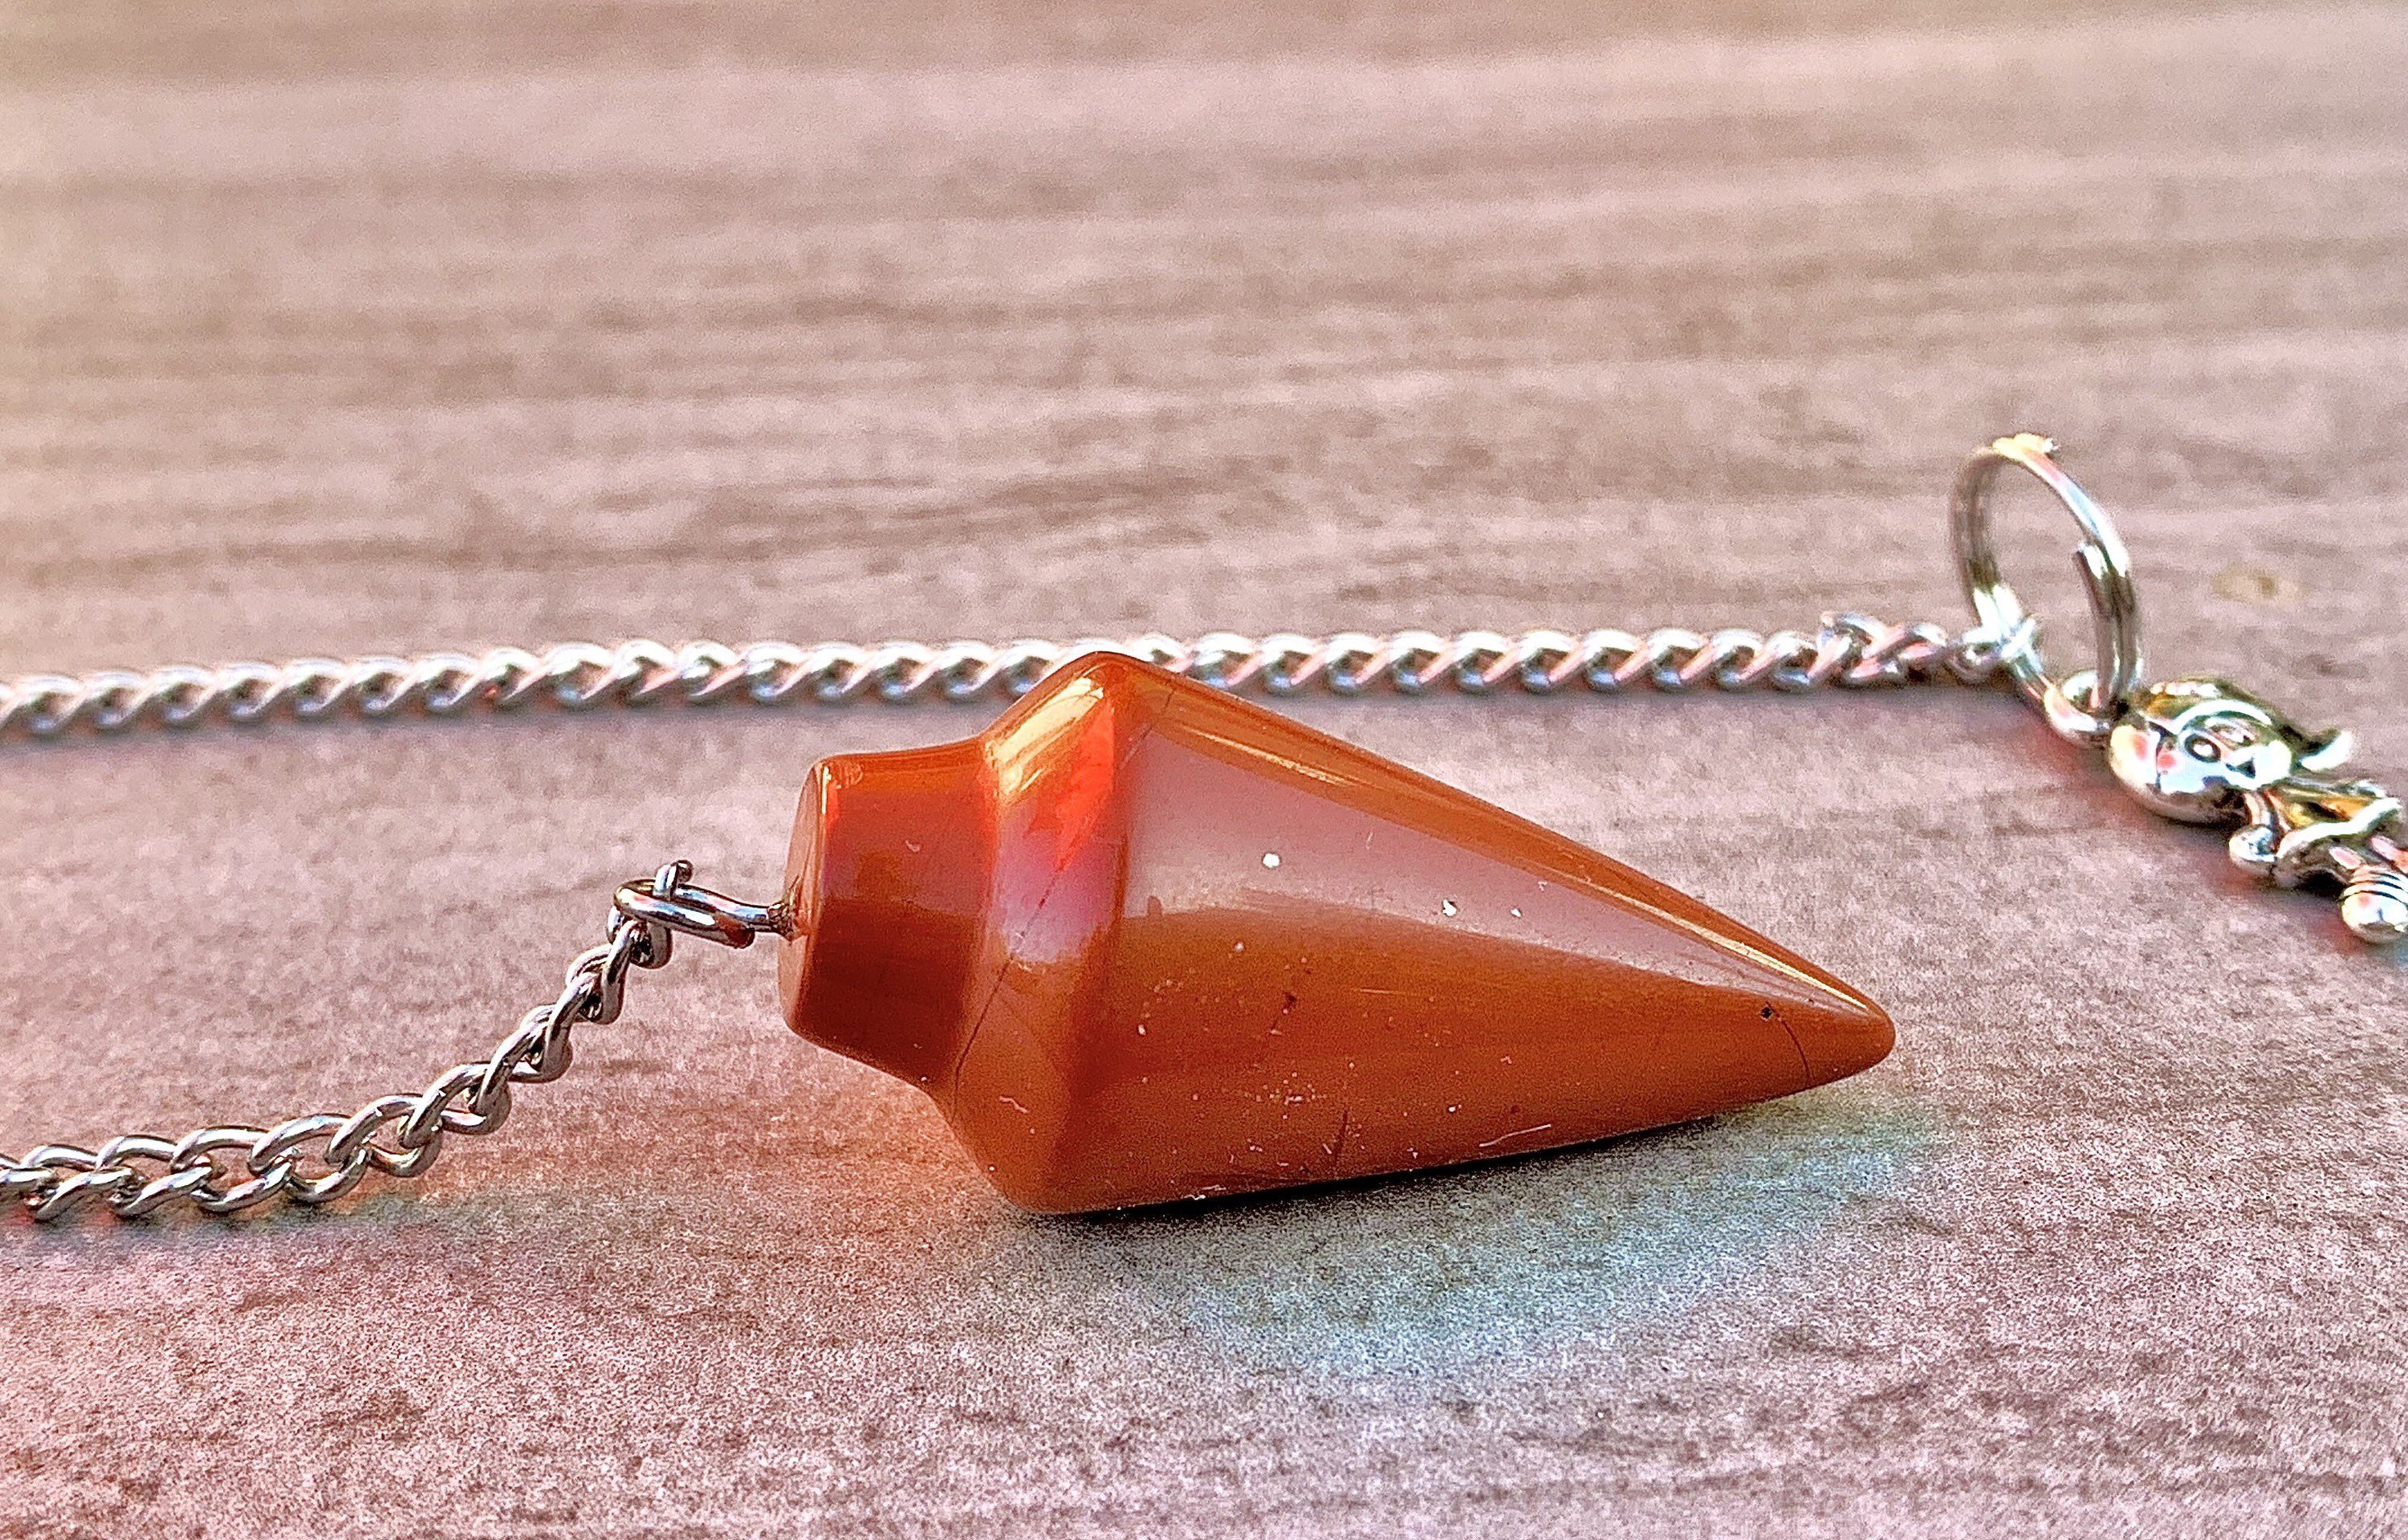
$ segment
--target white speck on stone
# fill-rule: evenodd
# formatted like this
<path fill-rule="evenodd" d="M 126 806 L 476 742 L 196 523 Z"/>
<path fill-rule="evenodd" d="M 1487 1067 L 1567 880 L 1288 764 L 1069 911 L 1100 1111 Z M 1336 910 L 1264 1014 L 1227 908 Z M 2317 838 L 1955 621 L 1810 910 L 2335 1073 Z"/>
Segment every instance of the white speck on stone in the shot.
<path fill-rule="evenodd" d="M 1147 1026 L 1141 1022 L 1137 1024 L 1135 1029 L 1137 1035 L 1146 1035 L 1148 1030 Z"/>
<path fill-rule="evenodd" d="M 1282 866 L 1282 857 L 1276 853 L 1267 852 L 1262 858 L 1262 864 L 1266 869 L 1276 870 Z"/>
<path fill-rule="evenodd" d="M 1459 907 L 1456 901 L 1451 899 L 1441 900 L 1440 908 L 1443 914 L 1450 917 L 1459 914 Z"/>
<path fill-rule="evenodd" d="M 1450 1115 L 1460 1113 L 1460 1104 L 1450 1104 L 1447 1109 Z"/>
<path fill-rule="evenodd" d="M 1510 912 L 1512 916 L 1518 918 L 1522 917 L 1524 912 L 1518 907 L 1512 907 Z"/>
<path fill-rule="evenodd" d="M 1233 944 L 1233 953 L 1241 954 L 1245 951 L 1245 944 L 1241 940 Z"/>

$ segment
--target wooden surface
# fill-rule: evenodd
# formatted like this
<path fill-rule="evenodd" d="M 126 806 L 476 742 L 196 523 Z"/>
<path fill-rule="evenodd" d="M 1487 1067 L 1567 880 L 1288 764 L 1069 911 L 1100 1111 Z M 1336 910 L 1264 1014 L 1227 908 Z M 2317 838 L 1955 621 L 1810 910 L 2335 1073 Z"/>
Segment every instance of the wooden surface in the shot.
<path fill-rule="evenodd" d="M 0 670 L 626 635 L 853 636 L 1810 622 L 1828 607 L 1956 617 L 1941 509 L 1957 457 L 1998 431 L 2048 428 L 2126 524 L 2163 666 L 2229 670 L 2407 766 L 2408 22 L 2396 8 L 1841 4 L 944 7 L 280 4 L 15 6 L 0 33 Z M 2342 941 L 2329 904 L 2252 892 L 2211 838 L 2155 823 L 2003 695 L 1939 691 L 1888 698 L 1308 703 L 1306 718 L 1595 843 L 1771 932 L 1888 1003 L 1901 1048 L 1867 1076 L 1754 1113 L 1581 1153 L 1299 1199 L 1100 1223 L 1036 1223 L 999 1206 L 913 1094 L 780 1032 L 759 958 L 687 957 L 492 1139 L 334 1213 L 141 1227 L 0 1228 L 0 1529 L 11 1534 L 1082 1533 L 2388 1533 L 2408 1519 L 2406 972 Z M 764 891 L 811 757 L 959 735 L 978 713 L 858 709 L 279 731 L 0 752 L 0 1147 L 353 1104 L 486 1047 L 597 928 L 610 885 L 680 853 L 734 890 Z M 2057 526 L 2032 509 L 2015 553 L 2053 613 L 2074 615 Z"/>

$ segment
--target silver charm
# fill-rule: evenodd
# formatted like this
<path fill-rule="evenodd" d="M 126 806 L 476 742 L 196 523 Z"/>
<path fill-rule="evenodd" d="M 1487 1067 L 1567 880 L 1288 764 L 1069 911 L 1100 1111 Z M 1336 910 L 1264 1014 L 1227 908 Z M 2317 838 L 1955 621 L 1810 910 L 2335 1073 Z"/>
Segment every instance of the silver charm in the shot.
<path fill-rule="evenodd" d="M 2343 919 L 2360 941 L 2385 945 L 2408 938 L 2408 820 L 2401 801 L 2372 782 L 2336 776 L 2353 751 L 2347 732 L 2306 732 L 2250 693 L 2219 680 L 2197 677 L 2144 686 L 2138 605 L 2128 557 L 2106 514 L 2053 462 L 2054 442 L 2028 433 L 1997 440 L 1971 459 L 1957 484 L 1951 521 L 1967 593 L 1985 628 L 2003 640 L 2001 667 L 2063 738 L 2103 750 L 2115 777 L 2141 803 L 2171 820 L 2236 828 L 2228 844 L 2235 865 L 2278 886 L 2338 888 Z M 2040 479 L 2076 519 L 2088 538 L 2075 555 L 2089 588 L 2099 647 L 2099 666 L 2058 681 L 2051 679 L 2038 647 L 2038 626 L 2000 575 L 1988 519 L 1988 491 L 1998 472 L 2012 465 Z"/>
<path fill-rule="evenodd" d="M 2303 733 L 2262 702 L 2223 681 L 2196 677 L 2145 690 L 2128 701 L 2109 740 L 2108 759 L 2116 776 L 2143 804 L 2171 818 L 2200 824 L 2239 824 L 2228 845 L 2236 866 L 2287 889 L 2319 883 L 2340 885 L 2343 916 L 2353 932 L 2369 943 L 2388 943 L 2408 937 L 2408 834 L 2402 802 L 2375 783 L 2329 776 L 2347 760 L 2352 745 L 2347 732 Z"/>

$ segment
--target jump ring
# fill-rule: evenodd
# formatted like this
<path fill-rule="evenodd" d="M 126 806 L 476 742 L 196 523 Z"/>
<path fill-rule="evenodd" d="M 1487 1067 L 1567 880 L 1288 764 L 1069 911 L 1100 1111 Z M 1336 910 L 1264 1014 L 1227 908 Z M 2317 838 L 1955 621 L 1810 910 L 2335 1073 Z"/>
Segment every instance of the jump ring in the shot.
<path fill-rule="evenodd" d="M 2109 516 L 2051 458 L 2057 447 L 2052 439 L 2028 432 L 1995 440 L 1970 458 L 1955 484 L 1951 509 L 1952 535 L 1964 589 L 1983 628 L 2003 641 L 2031 632 L 2029 612 L 2000 570 L 1990 514 L 1990 494 L 1998 474 L 2008 466 L 2021 468 L 2039 480 L 2080 525 L 2086 540 L 2073 554 L 2088 590 L 2097 646 L 2096 669 L 2062 681 L 2052 678 L 2035 638 L 2008 645 L 1999 664 L 2028 700 L 2045 714 L 2058 733 L 2081 742 L 2103 741 L 2121 703 L 2142 685 L 2143 669 L 2140 612 L 2128 554 Z"/>

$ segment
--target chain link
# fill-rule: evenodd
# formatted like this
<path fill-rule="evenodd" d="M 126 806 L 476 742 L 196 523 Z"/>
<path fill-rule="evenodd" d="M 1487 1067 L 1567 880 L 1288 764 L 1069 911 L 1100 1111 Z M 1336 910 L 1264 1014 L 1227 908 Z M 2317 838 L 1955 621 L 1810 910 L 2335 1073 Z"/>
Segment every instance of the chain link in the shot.
<path fill-rule="evenodd" d="M 1316 689 L 1345 697 L 1387 689 L 1410 697 L 1445 688 L 1475 696 L 1506 689 L 1543 695 L 1580 685 L 1598 692 L 1852 688 L 1946 680 L 1979 684 L 1997 673 L 2004 650 L 1990 634 L 1837 613 L 1812 631 L 1690 630 L 1493 631 L 1244 635 L 1217 631 L 1188 641 L 1159 635 L 1111 640 L 797 644 L 790 641 L 561 643 L 539 654 L 519 649 L 386 656 L 23 676 L 0 684 L 0 741 L 162 727 L 507 712 L 541 702 L 570 710 L 656 704 L 969 701 L 1018 698 L 1073 657 L 1108 650 L 1144 659 L 1216 688 L 1286 697 Z"/>
<path fill-rule="evenodd" d="M 140 1133 L 117 1136 L 95 1148 L 49 1144 L 16 1159 L 0 1156 L 0 1203 L 13 1197 L 38 1221 L 50 1221 L 94 1203 L 122 1218 L 141 1217 L 181 1202 L 210 1215 L 227 1215 L 280 1198 L 313 1207 L 345 1196 L 372 1172 L 407 1180 L 428 1171 L 450 1136 L 478 1137 L 497 1130 L 510 1115 L 514 1087 L 556 1080 L 573 1061 L 571 1032 L 579 1025 L 609 1025 L 621 1015 L 624 981 L 631 969 L 659 969 L 671 959 L 674 929 L 740 947 L 779 922 L 778 911 L 742 904 L 688 884 L 689 865 L 677 861 L 619 890 L 605 941 L 574 958 L 554 999 L 529 1011 L 486 1059 L 456 1065 L 419 1092 L 380 1096 L 348 1115 L 321 1112 L 265 1127 L 229 1125 L 198 1128 L 178 1139 Z"/>

